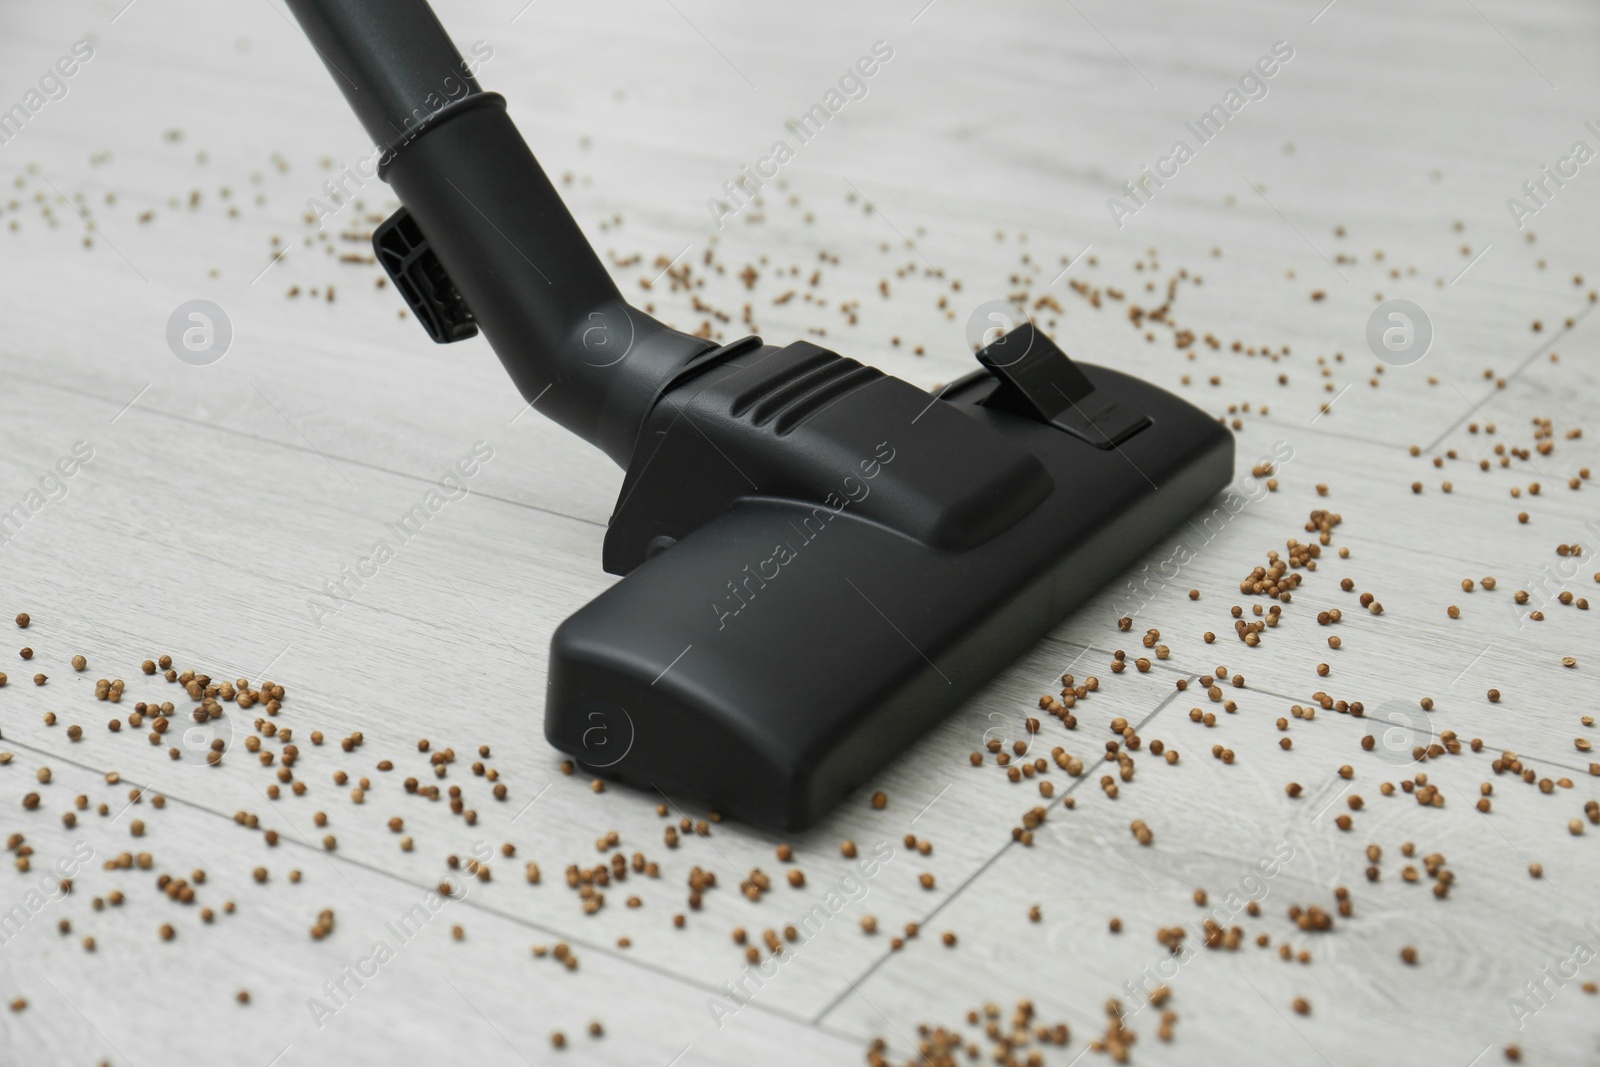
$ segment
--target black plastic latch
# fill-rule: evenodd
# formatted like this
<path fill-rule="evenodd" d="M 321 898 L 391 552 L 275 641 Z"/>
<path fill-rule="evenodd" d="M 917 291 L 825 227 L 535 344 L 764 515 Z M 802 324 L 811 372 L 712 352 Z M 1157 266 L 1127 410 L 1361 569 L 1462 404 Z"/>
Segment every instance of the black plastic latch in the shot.
<path fill-rule="evenodd" d="M 1070 433 L 1099 448 L 1109 450 L 1151 424 L 1150 418 L 1095 390 L 1093 383 L 1047 335 L 1028 321 L 976 353 L 979 360 L 1001 383 L 984 404 L 1041 421 Z"/>
<path fill-rule="evenodd" d="M 376 256 L 418 320 L 435 342 L 443 344 L 467 339 L 477 335 L 478 331 L 473 314 L 415 221 L 403 207 L 376 228 L 372 239 Z"/>

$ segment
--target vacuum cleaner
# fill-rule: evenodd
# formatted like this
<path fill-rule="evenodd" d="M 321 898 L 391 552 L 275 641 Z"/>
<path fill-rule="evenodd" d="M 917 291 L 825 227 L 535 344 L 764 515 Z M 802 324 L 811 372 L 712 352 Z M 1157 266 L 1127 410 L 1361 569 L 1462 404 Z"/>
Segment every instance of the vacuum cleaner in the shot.
<path fill-rule="evenodd" d="M 382 149 L 378 170 L 403 206 L 373 233 L 376 256 L 434 342 L 452 343 L 484 333 L 525 401 L 603 451 L 625 470 L 600 562 L 620 580 L 560 625 L 551 637 L 544 715 L 545 738 L 585 771 L 679 803 L 692 800 L 762 829 L 796 831 L 813 825 L 1226 485 L 1235 452 L 1227 427 L 1177 396 L 1116 370 L 1076 361 L 1027 321 L 977 351 L 979 367 L 935 394 L 808 340 L 774 346 L 753 335 L 724 345 L 670 328 L 626 302 L 508 115 L 504 97 L 482 89 L 425 0 L 287 0 L 290 8 L 369 135 Z"/>

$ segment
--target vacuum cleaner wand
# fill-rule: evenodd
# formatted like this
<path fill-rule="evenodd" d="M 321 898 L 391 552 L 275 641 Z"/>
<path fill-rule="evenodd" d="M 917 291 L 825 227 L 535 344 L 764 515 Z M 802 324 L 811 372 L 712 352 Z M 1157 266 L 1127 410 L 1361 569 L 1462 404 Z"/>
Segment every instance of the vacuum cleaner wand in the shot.
<path fill-rule="evenodd" d="M 676 798 L 695 799 L 765 828 L 796 829 L 811 825 L 1225 485 L 1233 471 L 1233 442 L 1225 427 L 1178 397 L 1123 373 L 1073 361 L 1028 322 L 978 352 L 980 367 L 936 396 L 804 340 L 779 348 L 751 336 L 724 346 L 671 329 L 626 304 L 509 118 L 502 97 L 482 91 L 424 0 L 287 0 L 370 136 L 385 148 L 379 171 L 405 205 L 373 234 L 378 257 L 435 342 L 485 334 L 526 400 L 624 465 L 627 474 L 602 547 L 604 568 L 625 577 L 561 625 L 552 637 L 545 711 L 545 737 L 587 770 Z"/>
<path fill-rule="evenodd" d="M 639 427 L 665 381 L 693 356 L 716 345 L 666 327 L 626 303 L 506 112 L 504 97 L 482 91 L 425 0 L 290 0 L 289 6 L 375 144 L 383 149 L 378 170 L 406 207 L 374 233 L 377 256 L 434 340 L 442 343 L 471 337 L 481 326 L 526 401 L 538 400 L 538 410 L 626 465 Z"/>

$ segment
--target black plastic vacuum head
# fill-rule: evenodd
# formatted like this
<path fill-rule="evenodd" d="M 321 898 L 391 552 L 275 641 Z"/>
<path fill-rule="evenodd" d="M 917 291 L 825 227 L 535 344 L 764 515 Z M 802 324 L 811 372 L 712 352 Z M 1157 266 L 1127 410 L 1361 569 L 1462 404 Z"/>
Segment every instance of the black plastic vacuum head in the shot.
<path fill-rule="evenodd" d="M 673 331 L 624 303 L 504 111 L 504 101 L 465 78 L 464 93 L 435 109 L 424 102 L 441 76 L 461 79 L 464 66 L 423 0 L 288 0 L 375 139 L 405 128 L 384 168 L 406 208 L 379 235 L 406 234 L 398 254 L 383 258 L 437 341 L 459 340 L 480 325 L 527 400 L 612 455 L 627 471 L 602 551 L 606 570 L 626 577 L 558 627 L 551 642 L 545 737 L 587 770 L 676 798 L 692 798 L 764 828 L 799 829 L 813 823 L 1219 490 L 1232 477 L 1233 439 L 1223 426 L 1183 400 L 1126 374 L 1073 361 L 1028 323 L 977 353 L 982 368 L 934 395 L 807 341 L 776 348 L 753 337 L 722 347 Z"/>

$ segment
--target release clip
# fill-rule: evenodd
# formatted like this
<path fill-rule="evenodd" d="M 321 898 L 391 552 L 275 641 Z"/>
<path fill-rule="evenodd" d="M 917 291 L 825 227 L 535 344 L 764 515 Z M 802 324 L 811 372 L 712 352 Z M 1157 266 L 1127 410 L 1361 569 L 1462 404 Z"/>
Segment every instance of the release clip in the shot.
<path fill-rule="evenodd" d="M 1089 379 L 1048 336 L 1036 328 L 1032 322 L 1026 322 L 978 352 L 976 357 L 1001 383 L 984 404 L 1055 426 L 1099 448 L 1110 450 L 1151 424 L 1150 417 L 1128 409 L 1114 399 L 1096 391 Z"/>

